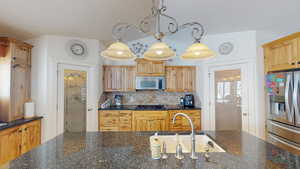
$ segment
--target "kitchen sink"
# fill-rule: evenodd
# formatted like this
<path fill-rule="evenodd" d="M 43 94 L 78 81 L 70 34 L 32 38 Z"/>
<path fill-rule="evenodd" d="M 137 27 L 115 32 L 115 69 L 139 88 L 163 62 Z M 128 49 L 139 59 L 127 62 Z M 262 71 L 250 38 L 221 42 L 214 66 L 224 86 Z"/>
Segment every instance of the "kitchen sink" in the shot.
<path fill-rule="evenodd" d="M 150 142 L 151 142 L 156 138 L 158 138 L 162 148 L 163 141 L 165 143 L 166 147 L 166 153 L 176 153 L 176 147 L 178 143 L 181 144 L 183 153 L 190 153 L 191 151 L 191 135 L 160 135 L 156 136 L 151 136 L 150 138 Z M 205 135 L 195 135 L 196 142 L 195 147 L 195 152 L 225 152 L 225 150 L 223 149 L 212 140 L 209 136 Z"/>

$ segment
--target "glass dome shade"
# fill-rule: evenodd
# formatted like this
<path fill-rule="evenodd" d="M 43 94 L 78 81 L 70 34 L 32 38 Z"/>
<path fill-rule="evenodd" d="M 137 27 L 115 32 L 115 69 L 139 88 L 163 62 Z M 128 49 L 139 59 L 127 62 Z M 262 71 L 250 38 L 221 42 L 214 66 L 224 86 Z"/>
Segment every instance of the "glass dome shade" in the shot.
<path fill-rule="evenodd" d="M 150 60 L 166 60 L 170 59 L 170 58 L 175 56 L 176 54 L 168 45 L 162 42 L 158 42 L 154 44 L 144 53 L 144 58 Z"/>
<path fill-rule="evenodd" d="M 193 43 L 195 44 L 191 45 L 181 57 L 183 59 L 191 59 L 189 60 L 196 59 L 194 60 L 199 59 L 206 59 L 214 57 L 215 55 L 214 51 L 213 51 L 210 49 L 205 45 L 201 43 Z"/>
<path fill-rule="evenodd" d="M 121 42 L 116 42 L 112 44 L 107 48 L 107 49 L 101 52 L 101 56 L 102 56 L 109 59 L 114 60 L 129 60 L 137 58 L 127 45 Z"/>

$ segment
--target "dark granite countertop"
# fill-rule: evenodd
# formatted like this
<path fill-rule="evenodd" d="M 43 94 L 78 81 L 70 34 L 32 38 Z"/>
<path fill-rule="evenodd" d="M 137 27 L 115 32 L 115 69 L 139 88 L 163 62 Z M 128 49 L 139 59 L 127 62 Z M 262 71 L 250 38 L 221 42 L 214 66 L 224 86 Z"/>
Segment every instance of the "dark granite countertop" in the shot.
<path fill-rule="evenodd" d="M 151 154 L 149 144 L 149 136 L 153 135 L 153 132 L 107 132 L 103 133 L 99 132 L 83 133 L 67 133 L 59 136 L 23 155 L 15 160 L 10 162 L 9 167 L 11 169 L 78 169 L 157 169 L 191 169 L 195 168 L 200 169 L 291 169 L 300 168 L 300 157 L 276 147 L 244 132 L 235 132 L 225 131 L 223 132 L 206 132 L 222 147 L 228 152 L 224 153 L 210 153 L 213 162 L 207 162 L 204 160 L 203 153 L 197 153 L 199 160 L 191 160 L 188 154 L 184 154 L 185 158 L 182 160 L 177 160 L 173 154 L 169 154 L 169 158 L 165 160 L 155 160 L 151 159 Z"/>
<path fill-rule="evenodd" d="M 6 129 L 21 125 L 27 123 L 37 120 L 44 118 L 42 117 L 39 116 L 39 117 L 28 118 L 24 119 L 17 120 L 10 122 L 6 123 L 4 122 L 0 122 L 0 124 L 4 124 L 0 126 L 0 131 Z"/>
<path fill-rule="evenodd" d="M 184 107 L 177 105 L 166 105 L 162 107 L 164 108 L 154 109 L 137 109 L 137 105 L 124 105 L 122 106 L 111 106 L 107 108 L 100 108 L 97 110 L 130 110 L 145 111 L 149 110 L 153 111 L 170 110 L 201 110 L 201 108 L 199 107 Z"/>

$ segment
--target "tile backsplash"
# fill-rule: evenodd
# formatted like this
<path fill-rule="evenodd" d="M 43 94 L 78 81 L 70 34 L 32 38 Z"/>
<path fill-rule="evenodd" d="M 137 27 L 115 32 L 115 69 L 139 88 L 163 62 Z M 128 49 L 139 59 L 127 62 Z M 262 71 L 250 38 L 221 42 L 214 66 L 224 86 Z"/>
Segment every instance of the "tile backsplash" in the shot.
<path fill-rule="evenodd" d="M 114 105 L 114 96 L 117 95 L 122 95 L 122 105 L 178 105 L 180 101 L 180 97 L 186 96 L 184 95 L 189 93 L 172 93 L 161 91 L 138 91 L 136 92 L 120 92 L 108 93 L 104 93 L 101 98 L 100 103 L 102 103 L 107 99 L 111 99 Z M 196 97 L 195 100 L 197 101 Z"/>

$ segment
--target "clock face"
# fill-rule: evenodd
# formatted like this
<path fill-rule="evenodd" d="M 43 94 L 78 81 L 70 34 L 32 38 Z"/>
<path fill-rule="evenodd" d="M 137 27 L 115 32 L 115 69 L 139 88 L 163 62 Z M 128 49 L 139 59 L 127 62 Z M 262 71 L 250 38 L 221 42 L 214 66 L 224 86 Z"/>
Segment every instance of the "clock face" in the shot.
<path fill-rule="evenodd" d="M 84 47 L 80 44 L 75 44 L 71 45 L 71 52 L 75 55 L 79 56 L 83 56 L 85 52 L 85 51 Z"/>
<path fill-rule="evenodd" d="M 219 47 L 219 53 L 223 55 L 228 55 L 233 51 L 234 47 L 234 45 L 230 42 L 224 42 L 226 43 L 222 43 Z"/>
<path fill-rule="evenodd" d="M 69 55 L 74 58 L 79 59 L 85 59 L 87 55 L 87 46 L 84 42 L 77 40 L 70 40 L 66 45 L 66 49 Z"/>

